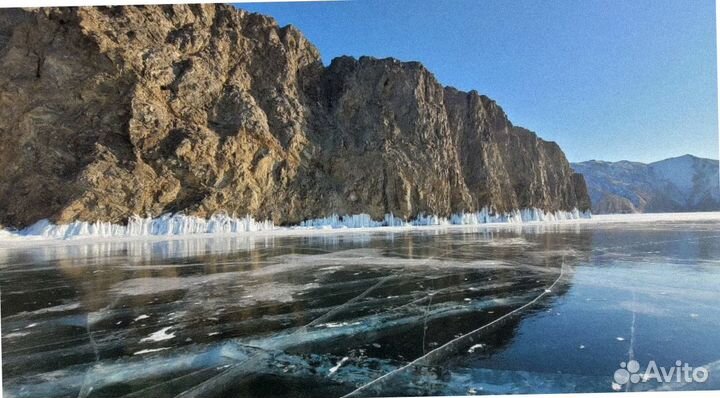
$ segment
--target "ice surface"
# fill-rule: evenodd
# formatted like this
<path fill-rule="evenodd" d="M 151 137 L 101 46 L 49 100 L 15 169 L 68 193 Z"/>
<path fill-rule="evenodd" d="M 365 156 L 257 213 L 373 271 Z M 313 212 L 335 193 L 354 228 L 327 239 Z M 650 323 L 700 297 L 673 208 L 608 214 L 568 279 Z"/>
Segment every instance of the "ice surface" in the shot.
<path fill-rule="evenodd" d="M 619 224 L 593 221 L 575 223 L 512 225 L 494 228 L 381 228 L 374 232 L 352 230 L 330 235 L 206 237 L 157 242 L 137 241 L 75 242 L 34 247 L 10 247 L 1 251 L 3 374 L 5 394 L 10 397 L 111 397 L 242 396 L 269 397 L 305 395 L 339 397 L 381 378 L 369 395 L 393 396 L 547 392 L 610 392 L 613 372 L 630 354 L 642 361 L 654 358 L 662 365 L 681 359 L 694 365 L 713 364 L 720 356 L 720 343 L 717 339 L 720 238 L 717 221 L 672 221 Z M 563 260 L 567 271 L 556 285 Z M 638 390 L 657 389 L 657 385 L 638 386 Z M 667 339 L 681 332 L 685 339 Z M 695 385 L 671 387 L 691 390 Z"/>

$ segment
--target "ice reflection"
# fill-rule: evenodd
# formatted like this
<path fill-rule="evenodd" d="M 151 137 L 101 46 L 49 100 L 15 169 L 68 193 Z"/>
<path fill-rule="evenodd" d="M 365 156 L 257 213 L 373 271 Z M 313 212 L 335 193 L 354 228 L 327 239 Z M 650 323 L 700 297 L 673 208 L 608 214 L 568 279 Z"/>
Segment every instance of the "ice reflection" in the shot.
<path fill-rule="evenodd" d="M 409 234 L 421 236 L 439 236 L 451 233 L 455 239 L 462 240 L 464 236 L 473 241 L 479 236 L 492 243 L 495 236 L 503 237 L 509 234 L 518 235 L 522 234 L 571 233 L 579 234 L 585 227 L 580 224 L 539 224 L 516 224 L 485 226 L 450 226 L 428 227 L 424 229 L 388 228 L 377 228 L 377 231 L 348 232 L 307 230 L 304 236 L 285 236 L 280 234 L 232 235 L 201 235 L 161 238 L 155 237 L 138 239 L 134 238 L 116 239 L 79 239 L 64 241 L 39 241 L 33 245 L 10 241 L 0 242 L 0 267 L 7 264 L 19 265 L 61 259 L 96 261 L 100 258 L 119 256 L 130 262 L 145 263 L 158 260 L 238 252 L 275 247 L 277 239 L 286 244 L 290 242 L 300 245 L 322 246 L 329 249 L 342 247 L 349 244 L 358 247 L 366 247 L 375 237 L 389 242 Z M 508 243 L 504 239 L 500 244 Z"/>

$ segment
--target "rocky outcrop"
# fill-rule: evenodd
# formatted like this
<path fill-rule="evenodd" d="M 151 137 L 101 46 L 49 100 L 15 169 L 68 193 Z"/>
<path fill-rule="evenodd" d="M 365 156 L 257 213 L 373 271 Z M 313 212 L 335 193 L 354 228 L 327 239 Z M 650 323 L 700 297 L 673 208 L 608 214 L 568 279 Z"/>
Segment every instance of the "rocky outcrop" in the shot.
<path fill-rule="evenodd" d="M 575 170 L 585 175 L 593 204 L 592 212 L 600 214 L 617 213 L 707 211 L 720 211 L 720 180 L 718 176 L 718 160 L 700 158 L 690 155 L 675 157 L 648 164 L 628 161 L 610 162 L 595 160 L 572 164 Z"/>
<path fill-rule="evenodd" d="M 500 107 L 487 97 L 443 87 L 422 64 L 386 59 L 341 57 L 325 68 L 315 47 L 293 26 L 279 27 L 273 19 L 224 5 L 178 5 L 168 6 L 0 10 L 0 170 L 0 223 L 22 227 L 45 217 L 60 223 L 78 219 L 123 222 L 130 216 L 180 212 L 206 217 L 217 212 L 247 214 L 285 224 L 334 213 L 366 213 L 378 218 L 387 213 L 409 218 L 422 213 L 444 215 L 489 206 L 499 211 L 530 207 L 551 211 L 590 207 L 582 176 L 573 173 L 559 146 L 511 124 Z"/>
<path fill-rule="evenodd" d="M 555 143 L 542 140 L 529 130 L 512 125 L 503 111 L 494 101 L 473 91 L 466 93 L 448 87 L 444 92 L 450 128 L 457 137 L 457 150 L 461 164 L 462 176 L 470 196 L 470 208 L 479 208 L 491 203 L 499 212 L 520 208 L 537 208 L 555 210 L 578 208 L 584 210 L 589 209 L 590 204 L 583 176 L 572 171 L 560 147 Z"/>
<path fill-rule="evenodd" d="M 624 197 L 612 194 L 603 194 L 597 202 L 593 202 L 593 212 L 600 214 L 625 214 L 638 213 L 639 211 L 629 199 Z"/>

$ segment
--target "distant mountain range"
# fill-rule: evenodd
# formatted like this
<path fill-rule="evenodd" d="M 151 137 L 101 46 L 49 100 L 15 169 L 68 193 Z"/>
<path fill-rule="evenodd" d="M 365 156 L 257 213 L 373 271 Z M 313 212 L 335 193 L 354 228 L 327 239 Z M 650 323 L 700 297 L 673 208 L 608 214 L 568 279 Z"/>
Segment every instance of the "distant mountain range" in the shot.
<path fill-rule="evenodd" d="M 592 212 L 598 214 L 619 213 L 655 212 L 720 211 L 720 184 L 718 172 L 718 160 L 700 158 L 690 155 L 679 156 L 648 164 L 628 161 L 610 162 L 594 160 L 570 164 L 576 172 L 584 175 L 592 202 Z"/>

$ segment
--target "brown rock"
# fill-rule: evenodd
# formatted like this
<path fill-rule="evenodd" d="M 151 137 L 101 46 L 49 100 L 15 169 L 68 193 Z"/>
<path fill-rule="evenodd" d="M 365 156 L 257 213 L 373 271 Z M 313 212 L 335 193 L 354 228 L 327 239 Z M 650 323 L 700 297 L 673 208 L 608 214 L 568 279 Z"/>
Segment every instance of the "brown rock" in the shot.
<path fill-rule="evenodd" d="M 133 214 L 150 215 L 181 211 L 202 216 L 222 211 L 291 223 L 332 213 L 368 213 L 377 218 L 391 212 L 406 218 L 425 212 L 442 215 L 489 206 L 501 211 L 532 206 L 550 210 L 588 209 L 589 203 L 583 180 L 572 172 L 559 147 L 511 124 L 498 106 L 486 97 L 442 87 L 422 65 L 391 60 L 339 58 L 325 69 L 316 50 L 294 27 L 279 27 L 273 19 L 222 5 L 178 5 L 172 6 L 67 8 L 32 10 L 0 10 L 0 171 L 0 223 L 21 227 L 45 217 L 61 223 L 76 219 L 122 222 Z"/>

